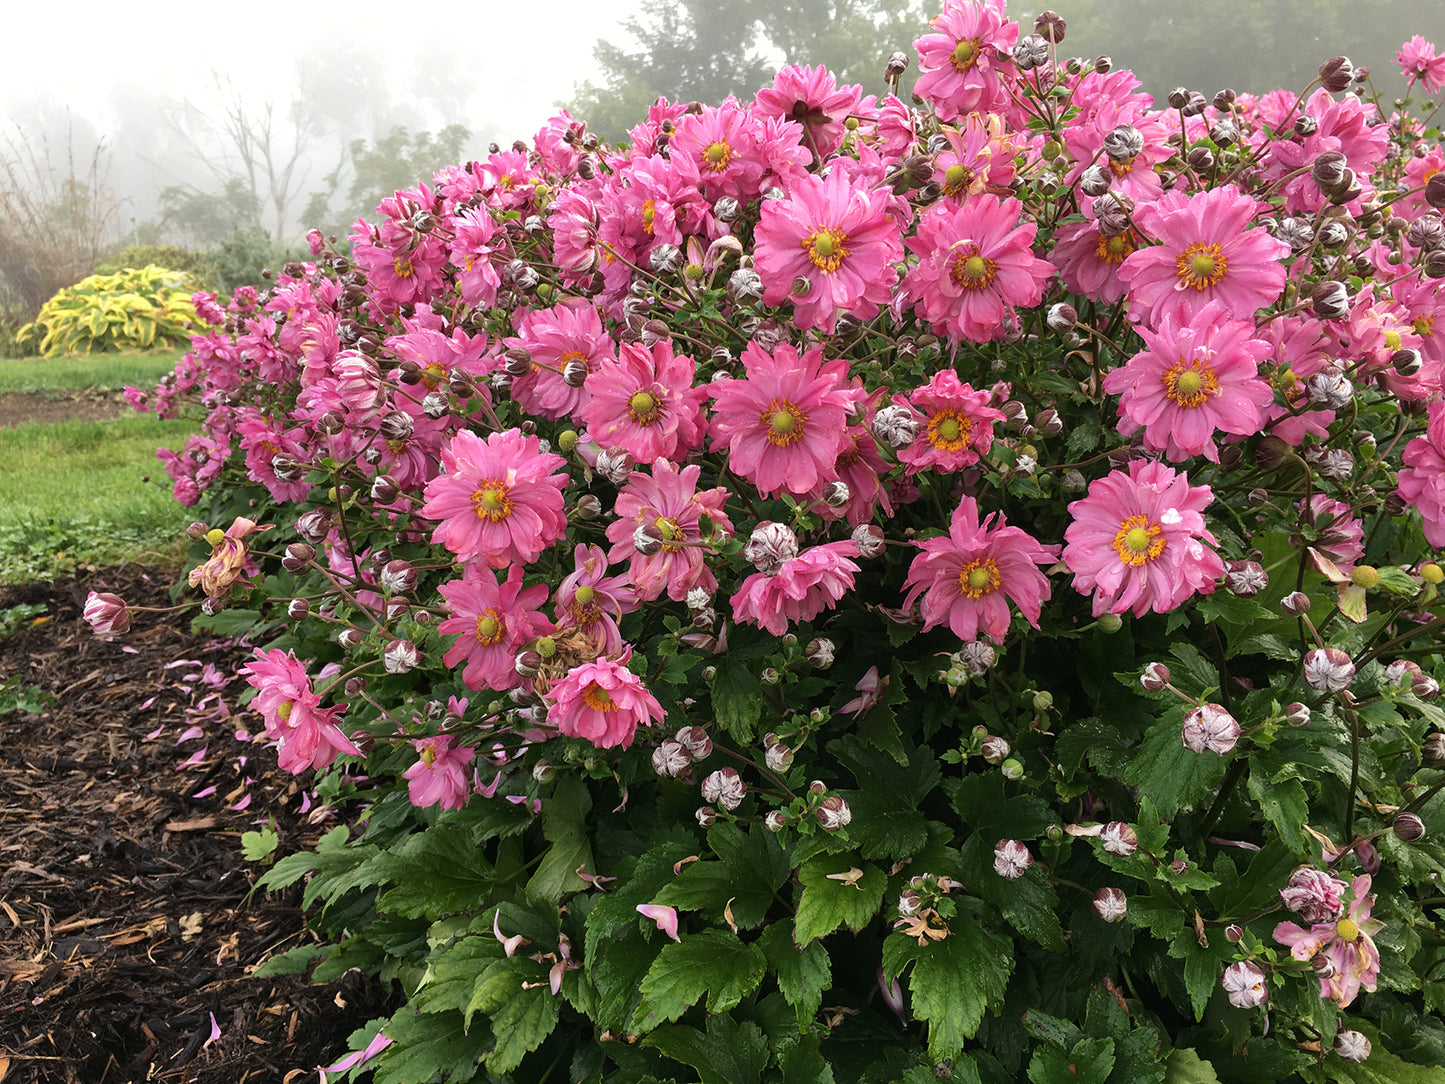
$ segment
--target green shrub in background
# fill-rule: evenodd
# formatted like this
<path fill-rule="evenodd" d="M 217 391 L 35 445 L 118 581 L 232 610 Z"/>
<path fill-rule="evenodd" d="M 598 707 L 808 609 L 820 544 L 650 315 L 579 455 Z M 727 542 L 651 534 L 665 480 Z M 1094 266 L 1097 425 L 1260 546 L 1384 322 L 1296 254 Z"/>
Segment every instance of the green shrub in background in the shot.
<path fill-rule="evenodd" d="M 60 290 L 43 306 L 35 321 L 19 329 L 15 341 L 21 346 L 38 342 L 38 353 L 47 356 L 151 348 L 169 343 L 184 344 L 193 329 L 204 326 L 190 297 L 200 284 L 188 273 L 153 265 L 109 274 L 92 274 L 73 286 Z"/>
<path fill-rule="evenodd" d="M 130 268 L 141 268 L 157 266 L 190 274 L 204 290 L 214 290 L 214 270 L 208 261 L 205 253 L 173 244 L 162 243 L 156 244 L 142 243 L 124 246 L 107 260 L 94 268 L 92 274 L 115 274 Z"/>
<path fill-rule="evenodd" d="M 220 290 L 227 294 L 244 285 L 261 285 L 265 282 L 264 269 L 278 271 L 289 260 L 310 258 L 305 247 L 288 246 L 274 241 L 264 231 L 254 230 L 238 230 L 227 239 L 204 253 L 204 257 L 213 281 Z"/>

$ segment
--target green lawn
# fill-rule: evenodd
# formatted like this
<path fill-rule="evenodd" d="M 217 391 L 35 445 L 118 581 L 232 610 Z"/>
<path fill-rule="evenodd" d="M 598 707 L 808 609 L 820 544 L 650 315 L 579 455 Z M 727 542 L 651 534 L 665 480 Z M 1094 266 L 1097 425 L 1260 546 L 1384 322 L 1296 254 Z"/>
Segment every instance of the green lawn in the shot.
<path fill-rule="evenodd" d="M 71 358 L 44 358 L 0 359 L 0 394 L 8 392 L 36 392 L 90 388 L 116 391 L 128 385 L 149 389 L 155 386 L 160 377 L 171 370 L 185 351 L 170 350 L 144 353 L 101 354 Z"/>
<path fill-rule="evenodd" d="M 185 526 L 195 517 L 171 498 L 168 480 L 154 453 L 160 444 L 178 449 L 195 426 L 189 421 L 163 421 L 152 416 L 138 414 L 107 422 L 28 423 L 0 431 L 0 583 L 67 576 L 81 566 L 95 567 L 137 560 L 175 564 L 183 548 Z M 180 355 L 169 352 L 81 359 L 0 361 L 0 392 L 96 387 L 111 388 L 130 383 L 149 389 Z"/>

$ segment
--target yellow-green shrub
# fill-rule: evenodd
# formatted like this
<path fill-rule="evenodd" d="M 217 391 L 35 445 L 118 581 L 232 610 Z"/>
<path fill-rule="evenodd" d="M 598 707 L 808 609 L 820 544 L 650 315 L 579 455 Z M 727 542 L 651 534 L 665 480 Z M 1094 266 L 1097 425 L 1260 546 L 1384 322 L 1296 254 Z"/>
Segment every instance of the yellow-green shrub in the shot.
<path fill-rule="evenodd" d="M 185 344 L 191 332 L 205 327 L 190 297 L 200 286 L 190 274 L 152 265 L 142 268 L 129 268 L 110 274 L 94 274 L 56 293 L 41 309 L 35 321 L 20 329 L 15 338 L 21 345 L 39 338 L 39 352 L 46 356 L 150 348 L 174 343 Z"/>

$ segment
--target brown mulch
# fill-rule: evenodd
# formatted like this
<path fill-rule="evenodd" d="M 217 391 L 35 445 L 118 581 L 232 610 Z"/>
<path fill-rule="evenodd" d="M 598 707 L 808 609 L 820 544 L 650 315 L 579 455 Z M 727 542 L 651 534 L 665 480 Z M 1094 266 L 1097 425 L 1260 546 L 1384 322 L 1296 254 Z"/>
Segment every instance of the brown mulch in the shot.
<path fill-rule="evenodd" d="M 355 972 L 332 984 L 311 986 L 300 976 L 258 980 L 250 972 L 267 957 L 312 940 L 299 907 L 299 889 L 247 898 L 263 867 L 241 856 L 240 835 L 273 818 L 283 854 L 308 846 L 338 822 L 305 792 L 306 783 L 279 771 L 272 752 L 237 735 L 260 721 L 236 704 L 244 685 L 226 678 L 248 650 L 190 634 L 188 616 L 140 614 L 130 632 L 110 643 L 95 638 L 79 615 L 88 589 L 111 590 L 137 605 L 166 606 L 174 572 L 128 568 L 69 583 L 0 587 L 0 634 L 7 609 L 41 603 L 46 614 L 0 640 L 0 686 L 18 673 L 26 686 L 55 697 L 37 715 L 19 709 L 0 717 L 0 1081 L 119 1082 L 300 1082 L 343 1055 L 350 1031 L 394 1009 L 384 992 Z"/>
<path fill-rule="evenodd" d="M 133 415 L 134 411 L 126 402 L 121 392 L 84 389 L 53 392 L 38 392 L 32 393 L 10 392 L 0 393 L 0 428 L 11 427 L 26 422 L 52 423 L 66 421 L 109 421 Z"/>

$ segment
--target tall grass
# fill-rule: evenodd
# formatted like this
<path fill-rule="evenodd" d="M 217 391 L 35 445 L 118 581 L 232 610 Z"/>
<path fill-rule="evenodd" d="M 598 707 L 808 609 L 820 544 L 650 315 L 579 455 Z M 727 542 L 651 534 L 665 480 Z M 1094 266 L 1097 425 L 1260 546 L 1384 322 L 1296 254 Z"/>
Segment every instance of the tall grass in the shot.
<path fill-rule="evenodd" d="M 128 385 L 150 390 L 163 375 L 171 370 L 184 350 L 99 355 L 73 358 L 44 358 L 0 359 L 0 394 L 11 392 L 29 393 L 80 389 L 117 390 Z"/>

